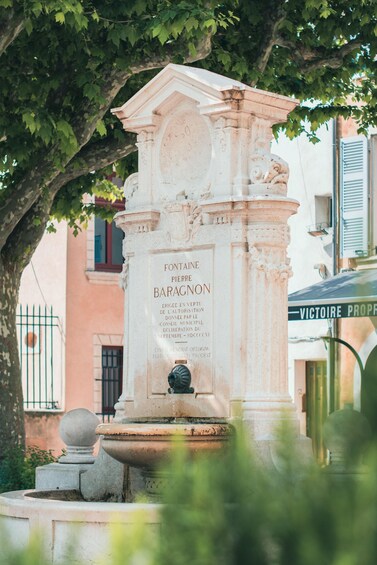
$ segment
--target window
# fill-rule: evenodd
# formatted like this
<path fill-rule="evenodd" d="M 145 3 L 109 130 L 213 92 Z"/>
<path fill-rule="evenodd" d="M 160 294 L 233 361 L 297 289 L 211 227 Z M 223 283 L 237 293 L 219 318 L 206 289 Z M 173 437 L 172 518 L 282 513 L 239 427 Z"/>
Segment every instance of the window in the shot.
<path fill-rule="evenodd" d="M 100 414 L 104 422 L 107 418 L 107 422 L 115 415 L 115 411 L 114 407 L 120 397 L 122 390 L 123 354 L 123 348 L 120 346 L 102 346 L 102 375 L 101 379 L 102 391 L 102 405 Z"/>
<path fill-rule="evenodd" d="M 122 251 L 122 243 L 124 235 L 123 231 L 116 226 L 114 221 L 110 223 L 96 216 L 95 220 L 94 253 L 95 270 L 106 271 L 120 272 L 122 267 L 123 260 Z M 110 205 L 117 211 L 124 210 L 124 202 L 118 201 Z M 96 199 L 96 205 L 108 205 L 109 203 L 101 199 Z"/>
<path fill-rule="evenodd" d="M 308 233 L 313 236 L 323 236 L 329 234 L 329 229 L 332 225 L 332 198 L 329 196 L 315 196 L 315 224 L 307 226 Z"/>
<path fill-rule="evenodd" d="M 358 137 L 345 138 L 341 140 L 340 149 L 340 206 L 341 210 L 340 219 L 340 256 L 347 258 L 369 256 L 369 244 L 368 237 L 369 233 L 368 216 L 368 144 L 366 136 L 356 136 Z"/>
<path fill-rule="evenodd" d="M 315 216 L 316 224 L 321 224 L 328 228 L 332 226 L 332 200 L 331 196 L 315 196 Z"/>

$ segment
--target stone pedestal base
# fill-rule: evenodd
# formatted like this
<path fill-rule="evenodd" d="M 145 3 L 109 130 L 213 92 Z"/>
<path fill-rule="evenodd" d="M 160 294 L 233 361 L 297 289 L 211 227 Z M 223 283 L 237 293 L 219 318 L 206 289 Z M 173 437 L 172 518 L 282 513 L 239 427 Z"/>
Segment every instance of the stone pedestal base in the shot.
<path fill-rule="evenodd" d="M 80 476 L 93 466 L 90 464 L 68 464 L 52 463 L 36 469 L 36 490 L 80 490 Z"/>
<path fill-rule="evenodd" d="M 80 487 L 80 491 L 84 499 L 88 501 L 92 501 L 121 502 L 125 499 L 128 479 L 128 468 L 111 457 L 100 447 L 99 453 L 94 464 L 90 466 L 87 472 L 81 476 Z"/>
<path fill-rule="evenodd" d="M 297 415 L 296 409 L 289 396 L 277 400 L 265 399 L 255 399 L 243 401 L 241 407 L 244 426 L 253 441 L 268 440 L 274 440 L 286 431 L 295 436 L 299 434 L 299 421 Z"/>
<path fill-rule="evenodd" d="M 241 402 L 241 410 L 242 426 L 255 456 L 264 464 L 279 468 L 281 458 L 280 453 L 285 435 L 290 449 L 297 454 L 301 462 L 309 462 L 313 460 L 312 443 L 310 438 L 300 435 L 299 430 L 299 421 L 297 415 L 296 409 L 289 396 L 273 401 L 267 399 L 249 400 Z"/>

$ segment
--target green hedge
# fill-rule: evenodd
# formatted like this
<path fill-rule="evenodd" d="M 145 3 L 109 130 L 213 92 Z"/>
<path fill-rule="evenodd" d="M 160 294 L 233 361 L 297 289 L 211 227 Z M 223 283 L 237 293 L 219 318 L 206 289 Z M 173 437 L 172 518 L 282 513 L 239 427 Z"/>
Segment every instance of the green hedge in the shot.
<path fill-rule="evenodd" d="M 35 471 L 36 467 L 57 461 L 50 451 L 46 451 L 34 446 L 27 448 L 25 452 L 20 448 L 16 449 L 12 448 L 2 453 L 0 461 L 0 493 L 14 490 L 33 489 L 35 486 Z"/>

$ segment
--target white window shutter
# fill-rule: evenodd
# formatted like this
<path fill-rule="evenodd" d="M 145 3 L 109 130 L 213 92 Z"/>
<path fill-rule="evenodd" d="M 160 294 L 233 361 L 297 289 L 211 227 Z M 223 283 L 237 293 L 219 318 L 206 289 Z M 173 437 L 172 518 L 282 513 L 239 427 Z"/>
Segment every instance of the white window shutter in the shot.
<path fill-rule="evenodd" d="M 362 136 L 341 139 L 340 151 L 340 255 L 345 258 L 358 257 L 368 255 L 368 150 L 367 138 L 363 136 Z"/>

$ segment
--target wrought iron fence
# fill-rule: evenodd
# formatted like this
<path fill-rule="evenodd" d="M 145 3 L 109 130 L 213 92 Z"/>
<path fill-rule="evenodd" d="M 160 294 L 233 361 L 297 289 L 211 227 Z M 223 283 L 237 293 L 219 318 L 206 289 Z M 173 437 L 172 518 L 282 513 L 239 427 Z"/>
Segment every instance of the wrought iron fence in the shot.
<path fill-rule="evenodd" d="M 60 408 L 61 385 L 61 329 L 58 316 L 54 315 L 52 308 L 37 306 L 20 305 L 17 314 L 17 320 L 19 348 L 22 377 L 24 401 L 24 409 L 29 410 L 52 410 Z"/>

